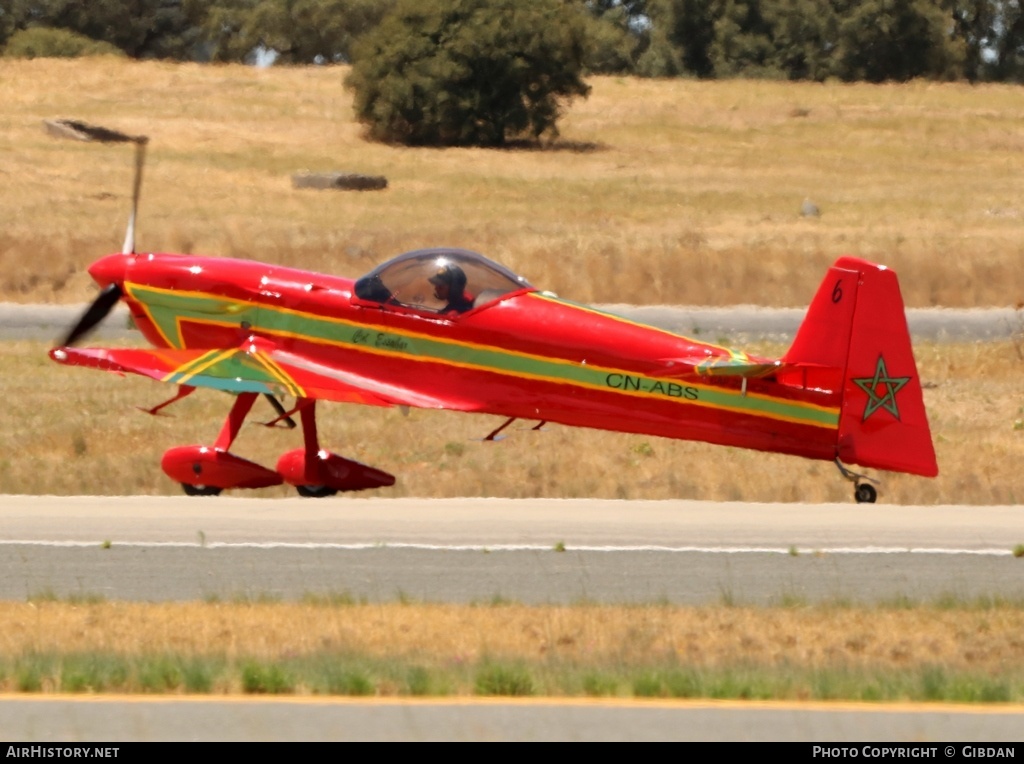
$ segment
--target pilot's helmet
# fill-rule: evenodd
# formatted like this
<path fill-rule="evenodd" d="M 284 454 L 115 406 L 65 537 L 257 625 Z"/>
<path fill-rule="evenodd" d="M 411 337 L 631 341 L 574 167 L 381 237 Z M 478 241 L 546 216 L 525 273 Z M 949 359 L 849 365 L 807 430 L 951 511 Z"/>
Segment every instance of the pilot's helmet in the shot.
<path fill-rule="evenodd" d="M 456 295 L 460 294 L 464 291 L 467 281 L 465 273 L 459 266 L 450 263 L 439 267 L 435 274 L 429 278 L 429 282 L 435 285 L 446 284 L 449 288 L 449 293 Z"/>

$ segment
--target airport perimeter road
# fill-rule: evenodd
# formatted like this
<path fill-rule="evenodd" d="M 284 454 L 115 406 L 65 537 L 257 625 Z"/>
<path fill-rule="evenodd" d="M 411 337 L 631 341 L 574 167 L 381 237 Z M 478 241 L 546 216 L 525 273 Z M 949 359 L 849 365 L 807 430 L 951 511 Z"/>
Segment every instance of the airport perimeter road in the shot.
<path fill-rule="evenodd" d="M 84 742 L 118 745 L 110 741 L 381 742 L 477 742 L 500 741 L 525 742 L 699 742 L 797 742 L 807 744 L 794 750 L 813 759 L 813 745 L 864 743 L 903 746 L 902 758 L 911 759 L 910 748 L 932 750 L 927 758 L 944 760 L 947 744 L 952 742 L 958 759 L 965 744 L 992 746 L 1019 742 L 1024 724 L 1024 706 L 893 705 L 838 703 L 786 703 L 711 701 L 629 701 L 606 699 L 403 699 L 335 698 L 62 696 L 0 696 L 0 738 L 31 743 Z M 899 756 L 868 752 L 864 758 L 889 760 Z"/>
<path fill-rule="evenodd" d="M 726 338 L 737 341 L 759 338 L 786 341 L 792 338 L 805 313 L 805 308 L 767 308 L 747 305 L 730 307 L 634 306 L 620 304 L 595 307 L 691 337 L 716 342 Z M 976 309 L 908 309 L 907 314 L 909 327 L 914 340 L 966 341 L 1007 339 L 1024 331 L 1024 312 L 1007 307 Z M 57 305 L 0 303 L 0 340 L 30 340 L 53 342 L 73 325 L 86 309 L 87 305 Z M 129 328 L 128 313 L 124 305 L 118 305 L 92 336 L 102 339 L 124 339 L 139 338 L 139 334 Z"/>

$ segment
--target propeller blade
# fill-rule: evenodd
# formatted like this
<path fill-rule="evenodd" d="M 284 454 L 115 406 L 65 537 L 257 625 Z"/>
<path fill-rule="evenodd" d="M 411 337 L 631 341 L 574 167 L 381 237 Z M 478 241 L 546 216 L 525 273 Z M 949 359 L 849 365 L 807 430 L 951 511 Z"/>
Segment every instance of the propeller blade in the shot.
<path fill-rule="evenodd" d="M 88 333 L 107 316 L 122 296 L 122 289 L 116 283 L 112 283 L 102 290 L 97 297 L 84 313 L 62 342 L 61 346 L 71 346 L 82 337 Z"/>
<path fill-rule="evenodd" d="M 89 142 L 93 141 L 103 143 L 132 143 L 136 144 L 132 205 L 125 239 L 122 249 L 122 254 L 135 254 L 135 228 L 140 195 L 146 147 L 149 140 L 148 136 L 140 135 L 130 135 L 108 128 L 70 119 L 60 119 L 58 120 L 44 120 L 44 127 L 52 136 Z"/>
<path fill-rule="evenodd" d="M 122 254 L 135 254 L 135 227 L 140 195 L 147 139 L 141 138 L 136 140 L 135 170 L 134 174 L 132 206 L 124 243 L 122 249 Z"/>

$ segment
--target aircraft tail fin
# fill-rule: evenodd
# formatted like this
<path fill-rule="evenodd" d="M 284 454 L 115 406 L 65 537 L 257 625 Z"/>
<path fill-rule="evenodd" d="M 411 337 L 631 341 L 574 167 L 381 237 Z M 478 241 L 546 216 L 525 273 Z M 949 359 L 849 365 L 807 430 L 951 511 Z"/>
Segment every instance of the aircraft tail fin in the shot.
<path fill-rule="evenodd" d="M 840 418 L 835 455 L 843 462 L 880 469 L 932 477 L 939 473 L 897 276 L 888 268 L 848 255 L 837 260 L 827 273 L 783 361 L 788 370 L 779 375 L 780 381 L 840 392 Z"/>

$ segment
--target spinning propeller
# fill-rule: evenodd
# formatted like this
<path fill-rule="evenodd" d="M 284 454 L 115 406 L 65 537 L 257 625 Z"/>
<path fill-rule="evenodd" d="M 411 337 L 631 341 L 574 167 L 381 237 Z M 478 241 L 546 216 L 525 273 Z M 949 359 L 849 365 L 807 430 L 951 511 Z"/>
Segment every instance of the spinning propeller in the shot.
<path fill-rule="evenodd" d="M 131 210 L 121 254 L 125 256 L 135 254 L 135 229 L 148 136 L 133 136 L 100 126 L 92 125 L 76 120 L 45 120 L 44 125 L 48 133 L 57 137 L 83 141 L 107 143 L 135 143 L 136 149 Z M 123 272 L 125 263 L 114 254 L 96 262 L 89 269 L 90 273 L 99 283 L 107 283 L 60 343 L 59 347 L 72 346 L 102 322 L 123 296 Z M 265 397 L 275 410 L 280 421 L 290 428 L 294 428 L 296 424 L 279 400 L 269 392 Z"/>
<path fill-rule="evenodd" d="M 123 291 L 116 283 L 112 283 L 103 289 L 96 298 L 89 306 L 76 324 L 61 341 L 60 346 L 64 347 L 71 346 L 88 333 L 104 319 L 121 298 Z"/>
<path fill-rule="evenodd" d="M 83 141 L 93 141 L 105 143 L 134 143 L 136 147 L 132 205 L 124 243 L 122 249 L 122 255 L 134 254 L 135 227 L 140 194 L 146 146 L 149 140 L 147 136 L 132 136 L 110 129 L 74 120 L 54 120 L 44 122 L 46 129 L 54 136 Z M 111 281 L 100 293 L 61 342 L 61 346 L 72 345 L 86 335 L 106 317 L 123 295 L 123 289 L 119 283 Z M 96 271 L 90 269 L 94 276 Z"/>

